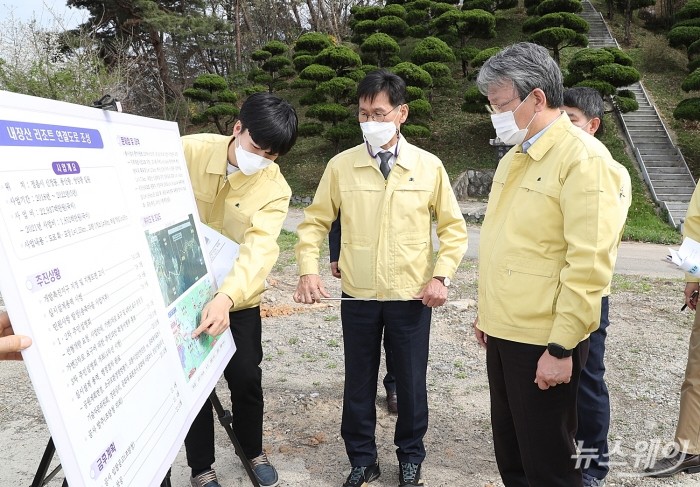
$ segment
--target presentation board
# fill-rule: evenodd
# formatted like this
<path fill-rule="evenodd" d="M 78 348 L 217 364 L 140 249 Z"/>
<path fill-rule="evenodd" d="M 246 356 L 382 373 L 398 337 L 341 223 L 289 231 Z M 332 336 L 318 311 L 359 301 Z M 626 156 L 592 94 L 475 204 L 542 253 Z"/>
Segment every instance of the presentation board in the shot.
<path fill-rule="evenodd" d="M 180 449 L 190 425 L 236 349 L 229 331 L 216 338 L 204 334 L 193 340 L 190 333 L 197 327 L 203 306 L 213 297 L 216 287 L 187 171 L 176 123 L 157 120 L 0 91 L 0 289 L 16 333 L 30 335 L 34 344 L 22 355 L 70 486 L 158 486 Z"/>

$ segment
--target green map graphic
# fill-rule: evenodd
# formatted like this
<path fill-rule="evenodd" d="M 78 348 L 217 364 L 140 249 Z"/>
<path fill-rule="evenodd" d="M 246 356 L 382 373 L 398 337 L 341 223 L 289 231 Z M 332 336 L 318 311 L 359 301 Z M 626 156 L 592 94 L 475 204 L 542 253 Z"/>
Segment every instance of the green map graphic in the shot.
<path fill-rule="evenodd" d="M 196 285 L 191 287 L 181 298 L 170 312 L 170 326 L 176 342 L 183 371 L 185 376 L 189 382 L 217 342 L 217 338 L 203 333 L 196 339 L 191 338 L 191 334 L 199 325 L 202 309 L 213 298 L 213 292 L 209 279 L 204 279 Z"/>

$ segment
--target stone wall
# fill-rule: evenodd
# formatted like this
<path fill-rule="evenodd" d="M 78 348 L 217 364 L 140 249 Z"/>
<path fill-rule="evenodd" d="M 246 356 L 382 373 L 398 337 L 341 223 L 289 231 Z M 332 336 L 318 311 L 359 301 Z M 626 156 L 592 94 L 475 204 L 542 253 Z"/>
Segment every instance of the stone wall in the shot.
<path fill-rule="evenodd" d="M 455 179 L 452 185 L 457 199 L 461 201 L 471 198 L 486 198 L 489 194 L 495 170 L 467 170 Z"/>

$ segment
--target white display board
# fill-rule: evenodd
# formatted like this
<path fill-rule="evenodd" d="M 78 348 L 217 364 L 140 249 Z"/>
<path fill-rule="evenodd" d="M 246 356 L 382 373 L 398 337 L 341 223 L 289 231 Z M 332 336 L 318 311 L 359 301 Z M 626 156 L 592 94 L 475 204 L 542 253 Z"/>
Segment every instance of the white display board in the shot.
<path fill-rule="evenodd" d="M 176 124 L 172 123 L 0 91 L 0 289 L 16 333 L 29 335 L 34 343 L 24 354 L 25 363 L 70 486 L 158 486 L 180 449 L 190 425 L 236 349 L 229 331 L 215 339 L 207 335 L 191 338 L 204 305 L 212 298 L 215 288 Z"/>

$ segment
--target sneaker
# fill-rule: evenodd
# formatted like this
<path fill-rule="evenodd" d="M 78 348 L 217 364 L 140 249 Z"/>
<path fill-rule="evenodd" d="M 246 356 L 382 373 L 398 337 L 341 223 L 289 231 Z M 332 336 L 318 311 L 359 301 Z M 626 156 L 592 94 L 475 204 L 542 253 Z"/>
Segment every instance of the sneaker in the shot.
<path fill-rule="evenodd" d="M 381 474 L 378 462 L 375 461 L 375 464 L 367 466 L 352 467 L 351 471 L 347 479 L 343 485 L 343 487 L 365 487 L 371 482 L 377 479 Z"/>
<path fill-rule="evenodd" d="M 399 467 L 399 487 L 408 486 L 420 486 L 424 485 L 420 478 L 421 476 L 421 464 L 410 463 L 404 462 L 400 462 Z"/>
<path fill-rule="evenodd" d="M 190 477 L 191 487 L 222 487 L 219 483 L 215 472 L 212 468 L 201 473 L 194 477 Z"/>
<path fill-rule="evenodd" d="M 265 452 L 263 451 L 259 456 L 249 460 L 251 467 L 256 478 L 261 487 L 274 487 L 279 485 L 279 478 L 276 469 L 272 466 L 267 457 Z"/>
<path fill-rule="evenodd" d="M 583 487 L 603 487 L 605 483 L 605 479 L 600 479 L 584 472 L 582 475 L 583 479 Z"/>

